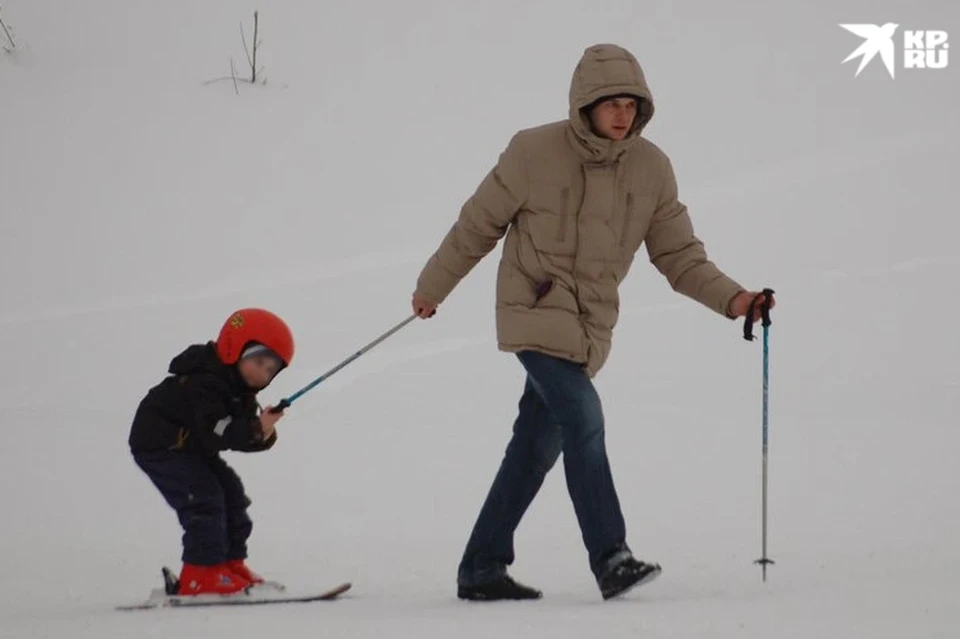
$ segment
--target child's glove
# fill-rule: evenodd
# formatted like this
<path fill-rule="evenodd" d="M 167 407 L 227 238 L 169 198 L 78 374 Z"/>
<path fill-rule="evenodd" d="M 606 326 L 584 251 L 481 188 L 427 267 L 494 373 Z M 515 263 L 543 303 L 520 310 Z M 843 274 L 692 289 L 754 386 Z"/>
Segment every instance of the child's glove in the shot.
<path fill-rule="evenodd" d="M 276 433 L 275 425 L 277 421 L 283 417 L 283 412 L 271 412 L 272 406 L 267 406 L 259 416 L 259 420 L 261 425 L 261 437 L 264 442 L 275 437 Z"/>

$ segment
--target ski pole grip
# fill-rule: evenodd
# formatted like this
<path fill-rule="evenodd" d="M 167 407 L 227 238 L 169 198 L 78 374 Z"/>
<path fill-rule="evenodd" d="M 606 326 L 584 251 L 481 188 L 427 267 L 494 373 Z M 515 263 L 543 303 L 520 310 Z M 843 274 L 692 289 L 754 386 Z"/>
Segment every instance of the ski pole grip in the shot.
<path fill-rule="evenodd" d="M 273 413 L 280 413 L 291 405 L 288 399 L 284 398 L 276 406 L 271 408 L 268 412 Z"/>
<path fill-rule="evenodd" d="M 772 322 L 770 316 L 772 297 L 774 295 L 774 291 L 770 288 L 764 288 L 762 292 L 764 296 L 764 301 L 761 307 L 762 326 L 770 326 Z"/>
<path fill-rule="evenodd" d="M 754 322 L 753 317 L 759 300 L 762 296 L 764 300 L 760 308 L 761 312 L 761 317 L 763 326 L 771 326 L 770 311 L 774 291 L 770 288 L 764 288 L 761 294 L 758 294 L 752 301 L 745 318 L 744 323 L 743 336 L 745 340 L 751 341 L 755 338 L 752 331 Z"/>

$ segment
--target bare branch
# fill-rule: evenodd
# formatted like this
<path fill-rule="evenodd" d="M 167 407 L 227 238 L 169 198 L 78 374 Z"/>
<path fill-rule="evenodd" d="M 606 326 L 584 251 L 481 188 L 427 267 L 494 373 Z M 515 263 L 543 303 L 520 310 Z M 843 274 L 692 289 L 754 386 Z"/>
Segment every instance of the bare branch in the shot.
<path fill-rule="evenodd" d="M 203 82 L 202 85 L 207 85 L 223 81 L 232 81 L 236 78 L 229 76 L 221 76 L 223 77 L 214 78 Z M 245 82 L 247 81 L 241 78 L 240 81 Z"/>
<path fill-rule="evenodd" d="M 0 26 L 5 34 L 10 44 L 10 49 L 5 46 L 3 47 L 8 53 L 12 53 L 16 48 L 16 44 L 6 25 L 0 17 Z"/>
<path fill-rule="evenodd" d="M 240 23 L 240 31 L 244 52 L 250 65 L 250 74 L 249 79 L 238 76 L 236 67 L 232 56 L 230 59 L 230 66 L 231 72 L 230 76 L 224 76 L 215 78 L 202 83 L 205 85 L 212 84 L 217 82 L 229 80 L 233 82 L 236 94 L 240 95 L 238 86 L 240 82 L 255 84 L 262 75 L 264 70 L 263 66 L 257 67 L 257 59 L 259 47 L 263 44 L 259 37 L 259 11 L 254 11 L 253 45 L 252 52 L 247 42 L 243 28 L 243 22 Z M 266 84 L 266 78 L 261 78 L 261 84 Z"/>
<path fill-rule="evenodd" d="M 207 85 L 217 83 L 217 82 L 228 81 L 239 83 L 244 83 L 249 84 L 249 79 L 241 77 L 233 76 L 221 76 L 223 77 L 214 78 L 203 82 L 202 85 Z"/>
<path fill-rule="evenodd" d="M 250 51 L 245 39 L 245 34 L 244 34 L 242 21 L 241 20 L 240 27 L 241 38 L 243 46 L 248 62 L 248 64 L 252 64 L 251 56 Z"/>
<path fill-rule="evenodd" d="M 237 81 L 236 75 L 236 71 L 233 59 L 232 60 L 232 56 L 230 60 L 231 72 L 231 76 L 233 80 L 234 85 L 236 94 L 239 95 L 239 91 Z"/>
<path fill-rule="evenodd" d="M 251 63 L 251 82 L 256 83 L 256 74 L 257 72 L 256 65 L 258 46 L 258 11 L 254 11 L 254 15 L 253 56 Z"/>

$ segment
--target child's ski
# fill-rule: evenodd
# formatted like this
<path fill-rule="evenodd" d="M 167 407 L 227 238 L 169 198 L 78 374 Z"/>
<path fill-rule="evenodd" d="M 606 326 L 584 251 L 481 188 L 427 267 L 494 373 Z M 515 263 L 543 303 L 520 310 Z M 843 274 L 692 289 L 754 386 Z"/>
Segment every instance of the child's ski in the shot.
<path fill-rule="evenodd" d="M 176 579 L 170 569 L 165 567 L 163 571 L 166 584 L 164 588 L 154 589 L 148 599 L 142 603 L 119 605 L 116 610 L 143 610 L 160 608 L 247 605 L 259 605 L 279 603 L 309 602 L 335 599 L 352 587 L 351 583 L 345 582 L 327 590 L 302 594 L 288 594 L 285 586 L 272 582 L 252 586 L 244 591 L 226 595 L 216 594 L 176 595 Z"/>

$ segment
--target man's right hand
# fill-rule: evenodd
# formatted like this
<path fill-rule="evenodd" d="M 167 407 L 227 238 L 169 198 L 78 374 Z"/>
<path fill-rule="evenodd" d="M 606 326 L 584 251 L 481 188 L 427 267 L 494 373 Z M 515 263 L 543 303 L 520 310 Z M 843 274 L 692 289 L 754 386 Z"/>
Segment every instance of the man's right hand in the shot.
<path fill-rule="evenodd" d="M 419 317 L 423 319 L 431 317 L 436 313 L 436 305 L 433 303 L 415 294 L 413 294 L 412 303 L 413 312 Z"/>

